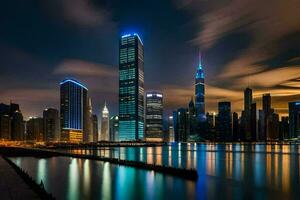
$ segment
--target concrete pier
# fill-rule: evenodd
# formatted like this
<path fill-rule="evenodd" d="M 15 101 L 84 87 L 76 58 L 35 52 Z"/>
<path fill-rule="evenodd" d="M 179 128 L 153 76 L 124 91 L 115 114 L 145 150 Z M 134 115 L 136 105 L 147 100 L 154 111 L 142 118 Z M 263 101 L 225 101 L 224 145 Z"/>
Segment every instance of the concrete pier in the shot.
<path fill-rule="evenodd" d="M 40 199 L 36 193 L 29 187 L 15 171 L 1 156 L 0 158 L 0 199 L 5 200 L 10 200 L 31 199 Z"/>

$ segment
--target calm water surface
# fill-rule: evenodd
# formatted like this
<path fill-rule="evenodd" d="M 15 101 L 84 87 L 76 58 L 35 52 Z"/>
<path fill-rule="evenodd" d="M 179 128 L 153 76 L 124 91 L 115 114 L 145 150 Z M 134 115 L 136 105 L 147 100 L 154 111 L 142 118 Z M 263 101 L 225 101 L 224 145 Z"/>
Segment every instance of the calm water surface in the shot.
<path fill-rule="evenodd" d="M 42 159 L 25 157 L 11 158 L 16 164 L 26 170 L 38 183 L 42 180 L 47 191 L 51 192 L 57 199 L 207 199 L 300 199 L 300 145 L 277 145 L 203 144 L 174 144 L 170 146 L 150 147 L 135 147 L 109 148 L 94 150 L 69 150 L 75 153 L 88 154 L 132 160 L 188 168 L 197 168 L 200 177 L 196 182 L 149 171 L 115 165 L 105 162 L 82 159 L 75 159 L 64 157 L 55 157 L 47 159 Z"/>

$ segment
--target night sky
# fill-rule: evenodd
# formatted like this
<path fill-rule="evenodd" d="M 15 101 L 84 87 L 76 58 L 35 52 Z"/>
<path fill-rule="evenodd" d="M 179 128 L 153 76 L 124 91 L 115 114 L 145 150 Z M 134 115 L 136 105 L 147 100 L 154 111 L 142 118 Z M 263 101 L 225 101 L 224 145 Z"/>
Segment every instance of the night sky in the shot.
<path fill-rule="evenodd" d="M 179 107 L 186 106 L 194 92 L 194 77 L 198 63 L 198 54 L 201 49 L 206 80 L 206 111 L 216 111 L 217 101 L 232 101 L 233 111 L 241 111 L 243 104 L 243 90 L 248 86 L 254 89 L 254 97 L 260 109 L 262 94 L 268 92 L 272 95 L 272 105 L 280 114 L 287 113 L 287 101 L 300 100 L 300 0 L 172 0 L 151 0 L 147 1 L 137 0 L 102 1 L 82 0 L 10 0 L 1 2 L 0 11 L 0 102 L 9 103 L 10 100 L 19 104 L 25 117 L 42 115 L 42 110 L 47 107 L 59 108 L 59 82 L 65 78 L 75 78 L 87 86 L 93 102 L 93 112 L 99 114 L 105 100 L 112 114 L 118 114 L 118 39 L 122 34 L 137 32 L 143 40 L 145 51 L 145 90 L 159 90 L 164 93 L 166 114 Z"/>

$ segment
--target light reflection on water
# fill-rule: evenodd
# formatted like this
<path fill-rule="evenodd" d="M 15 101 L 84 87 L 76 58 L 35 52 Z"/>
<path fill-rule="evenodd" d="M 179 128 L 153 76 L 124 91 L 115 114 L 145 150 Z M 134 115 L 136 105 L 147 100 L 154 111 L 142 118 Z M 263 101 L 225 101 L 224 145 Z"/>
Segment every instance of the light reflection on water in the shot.
<path fill-rule="evenodd" d="M 181 199 L 212 198 L 269 198 L 299 198 L 300 176 L 299 166 L 300 164 L 299 145 L 247 145 L 235 144 L 219 145 L 213 144 L 203 145 L 191 144 L 181 144 L 169 146 L 149 147 L 126 147 L 96 150 L 72 150 L 73 153 L 91 154 L 95 155 L 140 161 L 162 165 L 171 165 L 176 167 L 197 168 L 200 177 L 197 182 L 189 181 L 148 171 L 140 170 L 133 168 L 114 165 L 102 162 L 83 159 L 74 159 L 63 157 L 56 157 L 48 159 L 24 158 L 12 158 L 13 161 L 31 174 L 39 184 L 42 179 L 45 187 L 57 197 L 61 199 L 162 199 L 170 198 Z"/>

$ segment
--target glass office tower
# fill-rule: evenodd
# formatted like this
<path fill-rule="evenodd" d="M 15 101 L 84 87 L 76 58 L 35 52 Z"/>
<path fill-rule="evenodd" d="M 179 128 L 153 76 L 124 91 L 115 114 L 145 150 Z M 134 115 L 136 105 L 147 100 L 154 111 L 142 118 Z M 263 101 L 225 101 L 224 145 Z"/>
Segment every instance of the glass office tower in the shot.
<path fill-rule="evenodd" d="M 195 81 L 195 100 L 196 116 L 199 121 L 202 122 L 206 120 L 205 109 L 205 93 L 204 76 L 204 72 L 202 67 L 201 58 L 201 54 L 200 52 L 199 59 L 199 63 L 196 74 Z"/>
<path fill-rule="evenodd" d="M 120 38 L 119 45 L 119 140 L 121 141 L 142 140 L 144 137 L 144 51 L 143 44 L 138 34 L 134 33 L 135 34 L 128 34 L 124 35 Z"/>
<path fill-rule="evenodd" d="M 88 111 L 87 106 L 87 93 L 88 89 L 83 85 L 77 81 L 70 79 L 66 79 L 60 83 L 60 95 L 61 101 L 60 105 L 61 127 L 61 138 L 63 141 L 76 142 L 83 142 L 84 134 L 88 133 L 87 132 L 87 123 L 86 123 Z"/>
<path fill-rule="evenodd" d="M 145 123 L 146 123 L 145 130 L 145 140 L 147 141 L 162 142 L 164 138 L 163 135 L 163 97 L 162 93 L 158 92 L 147 92 L 146 95 L 146 103 L 145 118 L 146 116 Z"/>

